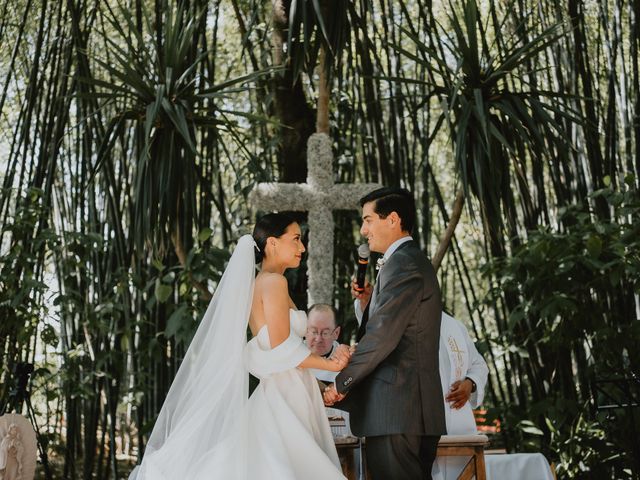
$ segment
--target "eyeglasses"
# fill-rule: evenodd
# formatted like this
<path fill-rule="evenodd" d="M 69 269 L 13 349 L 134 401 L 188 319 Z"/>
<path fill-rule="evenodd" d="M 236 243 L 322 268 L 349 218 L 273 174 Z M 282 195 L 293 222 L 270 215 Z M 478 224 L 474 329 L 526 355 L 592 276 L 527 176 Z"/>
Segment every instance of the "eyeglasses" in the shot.
<path fill-rule="evenodd" d="M 316 337 L 320 336 L 324 339 L 326 340 L 330 338 L 335 330 L 337 329 L 337 327 L 333 329 L 332 330 L 326 329 L 320 332 L 316 330 L 312 329 L 307 330 L 307 336 L 310 337 Z"/>

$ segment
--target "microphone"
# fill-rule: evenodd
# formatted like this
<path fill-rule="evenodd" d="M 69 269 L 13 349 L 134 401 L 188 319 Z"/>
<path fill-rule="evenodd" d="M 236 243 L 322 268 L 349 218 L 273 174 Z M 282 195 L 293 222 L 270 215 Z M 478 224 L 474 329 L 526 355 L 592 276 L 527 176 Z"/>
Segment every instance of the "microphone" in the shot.
<path fill-rule="evenodd" d="M 356 274 L 356 283 L 357 285 L 356 290 L 360 291 L 364 291 L 365 280 L 366 272 L 369 261 L 370 254 L 370 250 L 367 244 L 363 244 L 358 247 L 358 262 Z"/>

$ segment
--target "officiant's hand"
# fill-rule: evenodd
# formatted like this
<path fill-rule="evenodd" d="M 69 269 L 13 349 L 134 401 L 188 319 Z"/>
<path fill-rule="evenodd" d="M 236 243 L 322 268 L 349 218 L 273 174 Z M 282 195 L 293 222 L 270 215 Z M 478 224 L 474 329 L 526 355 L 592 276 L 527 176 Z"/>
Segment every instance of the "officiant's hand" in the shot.
<path fill-rule="evenodd" d="M 352 279 L 351 286 L 351 291 L 352 297 L 358 299 L 360 302 L 360 308 L 364 311 L 371 297 L 373 291 L 373 287 L 365 278 L 364 290 L 357 290 L 357 283 L 355 279 Z"/>
<path fill-rule="evenodd" d="M 472 392 L 473 386 L 472 382 L 468 379 L 463 379 L 463 380 L 454 382 L 451 387 L 446 397 L 445 396 L 446 401 L 450 403 L 450 407 L 454 409 L 459 409 L 463 407 L 469 400 Z"/>
<path fill-rule="evenodd" d="M 323 392 L 323 398 L 325 406 L 332 406 L 336 403 L 344 399 L 345 395 L 338 393 L 336 389 L 335 384 L 331 384 L 326 387 Z"/>

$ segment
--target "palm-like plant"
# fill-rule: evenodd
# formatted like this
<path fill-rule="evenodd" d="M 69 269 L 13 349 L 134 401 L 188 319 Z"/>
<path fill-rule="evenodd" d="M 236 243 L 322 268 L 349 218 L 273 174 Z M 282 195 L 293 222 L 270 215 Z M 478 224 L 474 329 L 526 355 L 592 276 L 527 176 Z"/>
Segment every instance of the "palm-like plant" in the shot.
<path fill-rule="evenodd" d="M 290 2 L 288 17 L 287 56 L 291 64 L 295 79 L 304 71 L 311 72 L 317 67 L 321 50 L 324 49 L 328 54 L 324 56 L 324 64 L 320 67 L 331 76 L 333 70 L 339 67 L 344 47 L 347 42 L 350 28 L 348 14 L 349 1 L 343 0 L 329 3 L 323 0 L 294 0 Z"/>
<path fill-rule="evenodd" d="M 435 125 L 448 125 L 454 149 L 455 164 L 466 194 L 471 193 L 479 199 L 483 222 L 493 254 L 503 255 L 504 219 L 510 226 L 509 236 L 517 235 L 516 203 L 511 182 L 515 181 L 520 191 L 520 201 L 526 225 L 533 228 L 542 212 L 527 188 L 527 163 L 531 162 L 534 171 L 542 171 L 545 161 L 568 148 L 563 121 L 578 121 L 566 104 L 558 108 L 564 97 L 558 93 L 541 90 L 527 79 L 539 54 L 552 46 L 566 34 L 563 24 L 556 24 L 528 37 L 517 33 L 525 29 L 530 19 L 524 18 L 513 28 L 514 34 L 505 38 L 502 34 L 506 29 L 504 24 L 494 26 L 496 36 L 492 44 L 488 42 L 486 22 L 481 17 L 475 0 L 463 1 L 460 13 L 451 5 L 449 16 L 450 30 L 433 21 L 435 35 L 442 41 L 426 44 L 414 28 L 402 28 L 405 35 L 413 41 L 415 52 L 400 46 L 393 46 L 397 52 L 430 70 L 433 78 L 426 82 L 431 88 L 430 95 L 437 96 L 442 106 L 441 119 Z"/>
<path fill-rule="evenodd" d="M 117 113 L 110 120 L 99 151 L 95 173 L 104 163 L 109 161 L 118 137 L 127 127 L 133 127 L 138 141 L 135 162 L 133 205 L 133 237 L 141 253 L 146 243 L 153 251 L 163 253 L 172 243 L 179 259 L 183 262 L 191 244 L 197 210 L 197 196 L 202 186 L 198 165 L 199 159 L 198 140 L 204 130 L 220 128 L 234 129 L 234 124 L 224 115 L 230 112 L 223 107 L 224 99 L 235 85 L 251 81 L 265 72 L 258 72 L 208 87 L 198 74 L 201 64 L 207 60 L 208 52 L 198 49 L 197 35 L 204 11 L 196 12 L 193 6 L 186 9 L 180 1 L 178 7 L 168 8 L 159 41 L 150 42 L 136 26 L 125 9 L 115 12 L 110 9 L 106 17 L 117 36 L 105 38 L 110 58 L 95 58 L 95 62 L 108 74 L 108 79 L 87 78 L 83 80 L 96 88 L 95 96 L 115 105 Z"/>
<path fill-rule="evenodd" d="M 27 0 L 0 9 L 1 64 L 0 139 L 7 167 L 0 172 L 0 235 L 9 289 L 0 296 L 16 309 L 0 305 L 1 315 L 0 384 L 9 378 L 10 366 L 19 359 L 38 357 L 40 336 L 57 343 L 51 327 L 37 311 L 51 294 L 38 288 L 54 268 L 61 289 L 54 310 L 60 317 L 62 352 L 50 377 L 59 395 L 44 420 L 66 455 L 64 478 L 75 478 L 76 459 L 83 458 L 83 477 L 117 477 L 115 438 L 132 424 L 130 412 L 121 424 L 117 414 L 144 390 L 144 402 L 135 402 L 139 445 L 144 445 L 144 426 L 155 417 L 201 306 L 197 283 L 215 282 L 219 265 L 208 256 L 213 246 L 229 246 L 236 225 L 249 215 L 241 194 L 255 178 L 304 181 L 306 138 L 314 131 L 315 113 L 308 100 L 317 81 L 300 79 L 300 71 L 312 76 L 323 48 L 334 65 L 331 118 L 339 181 L 373 181 L 409 187 L 419 200 L 421 241 L 428 253 L 449 217 L 451 170 L 465 176 L 469 201 L 477 209 L 474 197 L 491 198 L 502 219 L 484 222 L 498 233 L 490 242 L 500 254 L 514 232 L 520 233 L 536 222 L 571 230 L 557 207 L 585 201 L 608 173 L 614 186 L 621 171 L 640 171 L 636 153 L 640 144 L 638 54 L 638 6 L 619 2 L 537 2 L 534 15 L 526 2 L 480 2 L 481 19 L 474 4 L 454 1 L 444 10 L 435 2 L 333 2 L 310 0 L 255 2 L 232 0 L 237 26 L 217 0 L 180 2 L 130 0 L 114 12 L 108 8 L 120 2 L 42 2 L 38 10 Z M 470 237 L 459 243 L 455 239 L 439 276 L 448 307 L 469 323 L 491 363 L 490 404 L 509 407 L 503 428 L 525 417 L 549 434 L 540 417 L 550 378 L 557 379 L 558 357 L 539 342 L 539 315 L 521 316 L 505 299 L 527 302 L 527 294 L 499 289 L 486 308 L 475 311 L 489 283 L 506 274 L 494 273 L 485 281 L 477 272 L 487 255 Z M 211 82 L 243 72 L 245 53 L 254 72 L 272 63 L 285 66 L 285 74 L 229 99 L 238 109 L 275 115 L 287 128 L 276 130 L 255 121 L 250 134 L 220 132 L 224 101 L 219 90 L 210 97 L 199 98 Z M 336 277 L 348 280 L 352 269 L 351 246 L 357 236 L 354 215 L 338 213 Z M 569 16 L 573 32 L 516 65 L 506 62 L 510 52 L 519 58 L 547 24 Z M 635 320 L 633 296 L 614 284 L 597 295 L 598 305 L 609 305 L 612 329 L 623 319 Z M 579 346 L 561 359 L 562 379 L 588 378 L 589 367 Z M 131 246 L 149 242 L 159 251 L 175 241 L 186 243 L 187 261 L 180 267 L 173 251 L 134 259 Z M 521 109 L 533 118 L 537 100 L 553 122 L 565 126 L 574 145 L 570 151 L 541 113 L 532 127 L 522 120 Z M 198 224 L 192 229 L 206 232 L 190 250 L 193 210 L 177 209 L 194 196 L 181 190 L 188 175 L 196 190 Z M 441 138 L 449 135 L 458 153 L 458 161 L 440 169 Z M 586 439 L 568 434 L 576 449 L 563 448 L 561 455 L 582 464 Z M 188 141 L 166 111 L 164 99 L 184 120 L 196 154 L 189 153 Z M 175 193 L 165 195 L 163 215 L 172 207 L 184 229 L 167 220 L 160 224 L 160 198 L 168 185 Z M 242 134 L 242 149 L 260 160 L 244 164 L 227 140 Z M 566 99 L 548 90 L 573 94 L 570 103 L 585 120 L 582 126 L 571 121 Z M 158 210 L 147 222 L 161 233 L 142 232 L 144 201 Z M 23 211 L 38 211 L 33 227 L 16 229 Z M 351 310 L 348 295 L 337 295 L 343 313 Z M 523 439 L 512 436 L 506 447 L 523 449 Z M 537 145 L 528 139 L 536 128 L 543 133 Z M 51 227 L 55 235 L 46 249 L 41 246 Z M 41 376 L 32 386 L 33 393 L 43 392 Z M 87 172 L 101 170 L 87 188 Z M 555 412 L 544 415 L 551 421 L 568 417 Z M 159 98 L 155 119 L 146 111 Z M 191 41 L 176 28 L 192 28 Z M 81 355 L 87 345 L 99 356 Z M 188 21 L 200 7 L 209 11 Z M 170 171 L 181 177 L 158 180 Z M 210 234 L 211 244 L 202 249 L 202 240 Z M 182 79 L 182 74 L 194 63 L 199 65 Z M 169 45 L 183 53 L 172 58 Z M 486 134 L 478 117 L 486 116 Z M 340 56 L 341 37 L 348 45 Z M 174 134 L 173 144 L 161 140 Z M 171 146 L 177 155 L 164 155 Z"/>
<path fill-rule="evenodd" d="M 536 67 L 540 56 L 556 47 L 568 31 L 562 23 L 543 28 L 534 28 L 539 24 L 531 13 L 520 17 L 512 24 L 508 24 L 509 14 L 499 23 L 495 14 L 482 19 L 475 0 L 465 0 L 457 10 L 450 2 L 448 29 L 431 17 L 429 35 L 425 41 L 410 21 L 407 27 L 400 27 L 404 35 L 412 41 L 413 48 L 397 44 L 391 46 L 399 55 L 429 74 L 427 79 L 392 79 L 425 85 L 428 89 L 425 104 L 435 97 L 441 106 L 441 112 L 435 122 L 433 136 L 446 126 L 453 146 L 454 169 L 459 178 L 468 201 L 470 212 L 474 212 L 472 198 L 477 200 L 490 256 L 503 257 L 508 254 L 507 242 L 517 245 L 539 223 L 549 223 L 547 176 L 550 170 L 556 171 L 557 162 L 565 161 L 571 148 L 566 126 L 580 122 L 568 104 L 572 97 L 560 92 L 540 87 Z M 496 316 L 495 328 L 511 345 L 523 337 L 526 326 L 519 324 L 513 333 L 504 319 L 520 300 L 507 293 L 491 306 Z M 504 378 L 496 371 L 496 384 L 497 402 L 513 401 L 516 394 L 524 409 L 529 394 L 513 386 L 510 378 Z M 519 354 L 510 352 L 498 363 L 512 372 L 528 372 L 529 367 L 521 361 Z M 481 321 L 483 336 L 490 340 L 485 324 Z M 494 353 L 490 351 L 490 360 L 496 365 Z"/>

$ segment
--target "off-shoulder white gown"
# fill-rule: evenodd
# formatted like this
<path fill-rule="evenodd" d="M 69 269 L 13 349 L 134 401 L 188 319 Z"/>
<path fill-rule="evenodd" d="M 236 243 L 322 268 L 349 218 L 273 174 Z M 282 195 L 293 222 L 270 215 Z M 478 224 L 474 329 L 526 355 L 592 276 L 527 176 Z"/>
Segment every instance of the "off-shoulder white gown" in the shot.
<path fill-rule="evenodd" d="M 286 341 L 271 349 L 267 327 L 263 326 L 254 338 L 246 344 L 245 357 L 249 371 L 261 380 L 249 400 L 249 431 L 250 453 L 248 479 L 319 480 L 344 479 L 318 385 L 311 371 L 296 367 L 311 353 L 303 342 L 307 320 L 305 312 L 290 309 L 290 334 Z"/>

